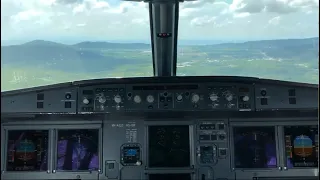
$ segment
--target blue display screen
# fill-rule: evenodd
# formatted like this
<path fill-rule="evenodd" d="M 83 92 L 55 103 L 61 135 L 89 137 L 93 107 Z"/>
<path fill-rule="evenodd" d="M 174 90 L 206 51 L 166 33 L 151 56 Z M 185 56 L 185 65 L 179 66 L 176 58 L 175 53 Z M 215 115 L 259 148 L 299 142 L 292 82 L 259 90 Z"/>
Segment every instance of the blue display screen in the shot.
<path fill-rule="evenodd" d="M 126 156 L 136 156 L 137 154 L 137 149 L 128 149 L 126 152 Z"/>

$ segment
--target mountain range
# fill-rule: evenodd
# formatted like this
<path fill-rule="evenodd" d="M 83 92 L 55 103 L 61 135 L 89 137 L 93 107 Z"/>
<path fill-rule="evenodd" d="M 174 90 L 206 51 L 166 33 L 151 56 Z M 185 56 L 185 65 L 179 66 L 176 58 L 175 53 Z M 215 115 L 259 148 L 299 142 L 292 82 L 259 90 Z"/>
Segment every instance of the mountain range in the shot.
<path fill-rule="evenodd" d="M 1 65 L 37 66 L 41 68 L 48 67 L 55 69 L 71 71 L 92 72 L 105 70 L 106 67 L 111 68 L 115 68 L 122 65 L 135 65 L 143 63 L 151 63 L 151 48 L 150 44 L 138 43 L 121 43 L 99 42 L 83 42 L 72 45 L 67 45 L 48 41 L 37 40 L 19 45 L 1 46 Z M 228 43 L 209 45 L 201 45 L 179 46 L 179 52 L 186 52 L 191 50 L 195 53 L 189 57 L 198 58 L 200 53 L 206 53 L 206 58 L 215 59 L 263 59 L 267 58 L 304 61 L 312 61 L 318 56 L 319 38 L 300 39 L 270 40 L 254 41 L 250 41 L 242 43 Z M 188 61 L 191 58 L 180 58 L 178 62 Z"/>
<path fill-rule="evenodd" d="M 70 45 L 41 40 L 36 40 L 19 45 L 1 46 L 1 90 L 9 90 L 86 79 L 114 77 L 134 77 L 141 76 L 153 76 L 151 44 L 139 43 L 88 42 L 88 41 Z M 319 43 L 319 37 L 314 38 L 300 39 L 264 40 L 233 43 L 226 43 L 206 45 L 195 45 L 192 43 L 188 45 L 184 45 L 178 42 L 177 67 L 177 76 L 201 76 L 205 75 L 261 77 L 262 78 L 283 80 L 299 82 L 318 83 L 319 81 L 318 55 Z"/>

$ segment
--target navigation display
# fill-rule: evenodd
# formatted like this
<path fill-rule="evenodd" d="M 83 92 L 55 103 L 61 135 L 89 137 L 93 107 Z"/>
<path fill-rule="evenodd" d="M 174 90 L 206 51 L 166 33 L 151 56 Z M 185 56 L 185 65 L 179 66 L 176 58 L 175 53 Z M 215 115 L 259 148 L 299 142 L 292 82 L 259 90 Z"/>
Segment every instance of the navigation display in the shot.
<path fill-rule="evenodd" d="M 287 162 L 287 167 L 289 168 L 300 167 L 318 167 L 318 126 L 286 126 L 285 128 L 284 126 L 286 156 Z"/>
<path fill-rule="evenodd" d="M 276 168 L 277 166 L 276 152 L 275 131 L 275 127 L 234 127 L 233 131 L 234 139 L 234 156 L 235 168 Z"/>
<path fill-rule="evenodd" d="M 98 153 L 99 145 L 98 147 L 99 140 L 98 142 L 99 136 L 99 129 L 79 129 L 77 130 L 58 130 L 57 157 L 57 170 L 76 171 L 93 171 L 99 169 L 99 157 Z"/>
<path fill-rule="evenodd" d="M 172 126 L 149 126 L 148 136 L 149 142 L 149 150 L 148 154 L 149 158 L 149 167 L 190 167 L 190 152 L 189 129 L 189 125 L 174 125 Z"/>
<path fill-rule="evenodd" d="M 48 135 L 48 130 L 9 130 L 8 133 L 7 159 L 7 171 L 47 171 L 47 165 Z"/>

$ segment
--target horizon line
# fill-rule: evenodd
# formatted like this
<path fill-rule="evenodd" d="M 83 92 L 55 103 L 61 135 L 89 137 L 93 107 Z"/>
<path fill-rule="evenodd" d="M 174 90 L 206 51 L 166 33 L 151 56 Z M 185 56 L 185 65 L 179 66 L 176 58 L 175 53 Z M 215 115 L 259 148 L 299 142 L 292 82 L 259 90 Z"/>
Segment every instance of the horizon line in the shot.
<path fill-rule="evenodd" d="M 21 45 L 32 42 L 37 41 L 53 42 L 54 43 L 68 45 L 75 45 L 81 43 L 89 42 L 96 43 L 102 42 L 107 43 L 129 44 L 137 44 L 135 43 L 144 44 L 151 44 L 151 42 L 147 43 L 145 42 L 150 40 L 102 40 L 86 40 L 74 42 L 73 43 L 61 42 L 52 40 L 38 39 L 34 39 L 36 40 L 25 41 L 22 43 L 15 42 L 17 43 L 12 42 L 12 44 L 8 43 L 8 44 L 5 42 L 14 41 L 19 41 L 17 40 L 1 40 L 1 46 L 6 46 Z M 238 39 L 232 40 L 228 40 L 208 39 L 178 39 L 178 44 L 180 40 L 181 41 L 203 41 L 203 43 L 195 44 L 191 43 L 190 45 L 197 45 L 204 44 L 208 45 L 212 44 L 212 45 L 216 44 L 233 43 L 241 43 L 248 42 L 263 41 L 282 40 L 297 40 L 310 39 L 319 38 L 319 36 L 312 36 L 314 37 L 294 38 L 290 38 L 266 39 L 262 39 L 242 40 Z M 208 44 L 204 43 L 206 42 L 210 44 Z M 2 45 L 3 43 L 7 45 Z M 216 41 L 216 43 L 212 42 Z M 183 44 L 186 45 L 188 44 Z"/>

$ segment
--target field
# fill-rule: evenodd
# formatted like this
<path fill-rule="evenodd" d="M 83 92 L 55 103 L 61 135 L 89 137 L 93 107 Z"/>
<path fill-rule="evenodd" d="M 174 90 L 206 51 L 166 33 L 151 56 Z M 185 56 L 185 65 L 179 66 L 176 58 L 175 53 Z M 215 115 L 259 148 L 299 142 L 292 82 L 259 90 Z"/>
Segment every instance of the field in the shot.
<path fill-rule="evenodd" d="M 86 79 L 116 77 L 132 77 L 153 76 L 152 63 L 152 58 L 150 45 L 144 44 L 93 43 L 85 42 L 70 46 L 46 41 L 35 41 L 24 44 L 13 46 L 1 46 L 1 91 L 11 90 L 43 85 Z M 318 38 L 311 39 L 289 40 L 257 41 L 244 43 L 197 46 L 179 46 L 178 53 L 178 75 L 185 76 L 218 75 L 259 77 L 264 78 L 319 84 L 318 53 Z"/>

